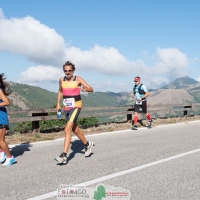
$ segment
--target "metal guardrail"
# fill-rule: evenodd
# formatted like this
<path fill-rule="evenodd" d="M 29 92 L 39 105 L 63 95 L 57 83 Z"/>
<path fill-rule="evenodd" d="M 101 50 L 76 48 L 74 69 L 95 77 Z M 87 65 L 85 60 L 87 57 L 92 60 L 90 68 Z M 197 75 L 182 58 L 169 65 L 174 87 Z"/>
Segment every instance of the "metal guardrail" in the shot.
<path fill-rule="evenodd" d="M 61 118 L 57 118 L 55 108 L 53 109 L 31 109 L 19 111 L 12 111 L 8 110 L 8 115 L 10 116 L 9 121 L 10 122 L 18 123 L 21 122 L 26 122 L 31 121 L 32 123 L 32 130 L 36 132 L 39 132 L 39 122 L 43 120 L 54 120 L 65 119 L 64 113 L 62 113 L 62 117 Z M 127 116 L 127 121 L 131 120 L 133 119 L 133 115 L 134 109 L 132 105 L 126 105 L 124 106 L 118 106 L 90 107 L 86 107 L 82 108 L 82 112 L 80 113 L 79 118 L 90 117 L 112 116 Z M 175 111 L 179 111 L 183 112 L 183 116 L 187 116 L 188 114 L 188 110 L 200 110 L 200 104 L 190 104 L 186 105 L 182 104 L 160 104 L 156 105 L 148 105 L 148 111 L 152 116 L 154 112 L 155 113 L 159 113 L 163 115 L 172 111 L 175 112 Z M 21 115 L 26 115 L 22 117 L 11 117 L 11 115 Z M 55 115 L 52 115 L 52 113 L 55 113 Z"/>

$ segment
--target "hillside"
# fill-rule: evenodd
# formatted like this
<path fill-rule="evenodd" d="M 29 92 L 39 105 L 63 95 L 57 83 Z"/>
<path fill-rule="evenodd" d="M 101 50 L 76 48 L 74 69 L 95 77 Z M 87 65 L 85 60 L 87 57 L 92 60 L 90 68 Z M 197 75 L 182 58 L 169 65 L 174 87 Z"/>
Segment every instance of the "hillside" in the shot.
<path fill-rule="evenodd" d="M 12 93 L 9 97 L 11 101 L 11 106 L 8 108 L 11 110 L 15 110 L 36 109 L 49 108 L 53 107 L 56 103 L 57 99 L 57 93 L 51 92 L 47 90 L 43 89 L 39 87 L 22 84 L 11 82 L 9 82 L 11 88 L 13 92 Z M 132 100 L 130 93 L 126 92 L 117 93 L 109 92 L 95 92 L 93 93 L 83 93 L 82 95 L 83 105 L 84 107 L 107 106 L 116 106 L 125 105 L 128 103 L 130 104 Z"/>
<path fill-rule="evenodd" d="M 194 85 L 187 88 L 186 89 L 188 93 L 189 94 L 193 97 L 196 103 L 200 103 L 200 83 L 198 83 Z"/>
<path fill-rule="evenodd" d="M 148 104 L 162 104 L 160 103 L 167 104 L 179 104 L 196 103 L 200 103 L 200 83 L 197 81 L 189 77 L 185 76 L 178 78 L 173 81 L 169 84 L 157 90 L 150 91 L 150 95 L 148 99 Z"/>
<path fill-rule="evenodd" d="M 148 104 L 154 105 L 159 104 L 180 104 L 195 103 L 195 101 L 194 99 L 186 90 L 182 89 L 160 89 L 160 90 L 153 92 L 151 92 L 149 97 L 148 98 Z"/>
<path fill-rule="evenodd" d="M 131 94 L 127 92 L 116 93 L 110 92 L 96 92 L 92 93 L 83 93 L 82 95 L 83 105 L 87 107 L 92 106 L 92 107 L 97 106 L 115 106 L 126 105 L 130 105 L 133 101 L 132 97 L 131 99 Z"/>
<path fill-rule="evenodd" d="M 186 76 L 184 76 L 175 80 L 171 83 L 166 86 L 156 90 L 149 90 L 150 94 L 148 98 L 148 104 L 173 104 L 200 103 L 200 83 L 197 81 Z M 12 82 L 9 83 L 13 92 L 11 96 L 9 97 L 11 101 L 11 105 L 8 109 L 16 110 L 33 109 L 50 108 L 56 104 L 57 98 L 57 93 L 46 90 L 39 87 L 31 86 L 25 84 L 21 84 Z M 132 92 L 125 92 L 116 93 L 112 92 L 104 92 L 84 93 L 82 94 L 83 106 L 86 107 L 114 106 L 129 105 L 133 105 L 134 101 L 131 96 Z"/>
<path fill-rule="evenodd" d="M 56 104 L 57 96 L 57 94 L 41 88 L 24 84 L 15 83 L 13 82 L 9 82 L 11 88 L 13 92 L 12 93 L 9 97 L 11 101 L 11 107 L 10 105 L 9 109 L 17 110 L 21 110 L 33 108 L 34 109 L 45 108 L 49 108 Z"/>

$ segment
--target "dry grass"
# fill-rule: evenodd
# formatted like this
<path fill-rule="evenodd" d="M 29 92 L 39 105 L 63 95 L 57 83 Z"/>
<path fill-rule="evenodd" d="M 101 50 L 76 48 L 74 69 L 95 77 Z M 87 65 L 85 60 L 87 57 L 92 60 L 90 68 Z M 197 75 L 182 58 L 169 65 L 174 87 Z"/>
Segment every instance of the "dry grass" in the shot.
<path fill-rule="evenodd" d="M 40 141 L 53 140 L 64 137 L 64 131 L 58 131 L 60 132 L 44 133 L 26 133 L 24 134 L 16 133 L 12 135 L 8 135 L 6 136 L 6 140 L 8 144 L 14 144 L 27 143 Z M 131 122 L 126 122 L 128 123 L 109 123 L 105 125 L 100 125 L 96 127 L 93 127 L 85 129 L 81 129 L 84 133 L 86 135 L 101 133 L 106 132 L 110 132 L 114 131 L 121 130 L 131 129 Z M 191 121 L 200 120 L 200 114 L 196 116 L 185 117 L 181 117 L 162 119 L 155 119 L 153 124 L 153 128 L 159 125 L 172 124 L 178 123 Z M 147 120 L 142 120 L 138 125 L 138 127 L 143 126 L 147 126 L 148 122 Z"/>

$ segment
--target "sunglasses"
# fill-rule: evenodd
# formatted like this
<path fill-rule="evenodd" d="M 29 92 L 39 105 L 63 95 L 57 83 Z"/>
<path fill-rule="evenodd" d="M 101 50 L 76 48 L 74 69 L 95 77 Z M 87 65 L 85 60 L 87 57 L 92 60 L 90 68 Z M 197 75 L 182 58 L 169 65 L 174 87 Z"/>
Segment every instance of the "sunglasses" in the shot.
<path fill-rule="evenodd" d="M 133 81 L 136 82 L 140 82 L 138 81 Z"/>
<path fill-rule="evenodd" d="M 64 72 L 72 72 L 74 70 L 64 70 Z"/>

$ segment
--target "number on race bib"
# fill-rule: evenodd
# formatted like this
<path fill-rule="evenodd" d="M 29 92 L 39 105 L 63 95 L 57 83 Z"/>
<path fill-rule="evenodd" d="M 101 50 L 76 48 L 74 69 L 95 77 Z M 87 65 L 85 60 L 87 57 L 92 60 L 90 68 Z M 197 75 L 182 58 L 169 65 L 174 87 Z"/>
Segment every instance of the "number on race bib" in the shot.
<path fill-rule="evenodd" d="M 141 105 L 142 105 L 142 101 L 140 101 L 136 100 L 136 104 Z"/>
<path fill-rule="evenodd" d="M 67 98 L 63 100 L 63 105 L 66 107 L 75 107 L 75 102 L 74 98 Z"/>

